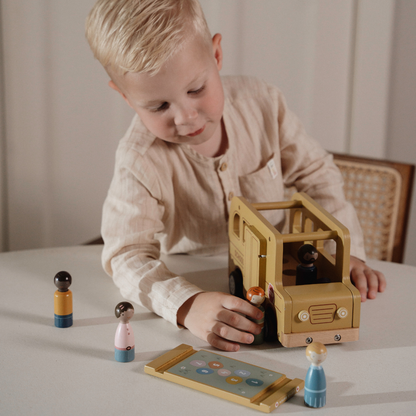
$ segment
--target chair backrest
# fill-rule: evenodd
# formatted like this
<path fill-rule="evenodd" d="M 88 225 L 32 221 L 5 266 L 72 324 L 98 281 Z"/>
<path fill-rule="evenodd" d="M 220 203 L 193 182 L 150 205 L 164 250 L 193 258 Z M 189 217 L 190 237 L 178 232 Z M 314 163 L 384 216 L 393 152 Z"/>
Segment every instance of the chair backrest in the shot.
<path fill-rule="evenodd" d="M 368 258 L 403 263 L 405 243 L 409 214 L 415 167 L 414 165 L 340 154 L 334 154 L 334 161 L 340 170 L 344 179 L 344 190 L 347 200 L 354 205 L 364 234 L 366 253 Z"/>

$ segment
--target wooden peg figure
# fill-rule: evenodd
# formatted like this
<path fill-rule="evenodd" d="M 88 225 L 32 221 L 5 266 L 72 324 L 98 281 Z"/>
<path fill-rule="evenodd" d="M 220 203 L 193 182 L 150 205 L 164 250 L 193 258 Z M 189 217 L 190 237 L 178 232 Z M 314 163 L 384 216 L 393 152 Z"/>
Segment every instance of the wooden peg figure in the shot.
<path fill-rule="evenodd" d="M 296 269 L 296 285 L 301 285 L 312 284 L 317 283 L 317 268 L 313 263 L 317 260 L 318 256 L 318 252 L 314 246 L 310 244 L 303 244 L 299 249 L 297 254 L 300 262 Z"/>
<path fill-rule="evenodd" d="M 54 295 L 54 318 L 55 326 L 59 328 L 65 328 L 69 327 L 73 325 L 73 317 L 72 294 L 71 290 L 68 289 L 72 282 L 72 278 L 70 274 L 65 271 L 61 271 L 55 275 L 54 280 L 54 284 L 58 289 Z"/>
<path fill-rule="evenodd" d="M 261 332 L 254 336 L 254 340 L 251 345 L 258 345 L 264 343 L 264 313 L 265 309 L 263 308 L 262 304 L 265 298 L 265 294 L 264 290 L 260 287 L 251 287 L 247 292 L 246 297 L 249 302 L 253 305 L 260 309 L 263 313 L 263 317 L 261 319 L 257 320 L 251 318 L 247 318 L 261 326 Z"/>
<path fill-rule="evenodd" d="M 116 361 L 123 362 L 129 362 L 134 360 L 135 356 L 135 347 L 134 334 L 131 326 L 129 322 L 134 314 L 134 308 L 132 304 L 128 302 L 121 302 L 116 305 L 115 310 L 115 316 L 120 319 L 121 322 L 118 325 L 115 336 L 115 357 Z"/>
<path fill-rule="evenodd" d="M 318 342 L 314 342 L 306 348 L 306 357 L 311 363 L 305 379 L 304 396 L 304 402 L 307 407 L 319 408 L 325 406 L 326 402 L 326 379 L 324 371 L 321 364 L 326 358 L 327 354 L 327 350 L 324 344 Z"/>

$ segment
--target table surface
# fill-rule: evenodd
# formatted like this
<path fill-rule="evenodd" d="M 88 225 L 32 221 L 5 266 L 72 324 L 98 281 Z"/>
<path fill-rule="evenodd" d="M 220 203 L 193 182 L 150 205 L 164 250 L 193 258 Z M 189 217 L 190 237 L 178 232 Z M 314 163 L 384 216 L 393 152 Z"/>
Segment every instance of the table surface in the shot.
<path fill-rule="evenodd" d="M 101 268 L 100 257 L 102 247 L 98 246 L 75 247 L 0 253 L 0 320 L 1 326 L 0 349 L 0 414 L 5 415 L 128 415 L 221 415 L 262 414 L 257 411 L 145 374 L 144 365 L 169 350 L 183 343 L 191 345 L 196 349 L 212 349 L 205 343 L 186 330 L 181 330 L 145 309 L 135 305 L 135 314 L 131 321 L 135 333 L 136 359 L 129 363 L 119 363 L 114 360 L 114 337 L 118 322 L 114 315 L 114 307 L 122 298 L 112 281 Z M 271 414 L 309 414 L 316 411 L 323 415 L 365 415 L 414 414 L 416 406 L 416 342 L 415 319 L 416 267 L 371 261 L 373 267 L 386 273 L 388 289 L 376 299 L 362 303 L 360 341 L 328 346 L 328 357 L 324 364 L 327 381 L 327 405 L 320 410 L 306 408 L 303 404 L 303 391 Z M 240 360 L 286 374 L 290 378 L 304 379 L 309 365 L 303 348 L 286 349 L 275 343 L 258 346 L 245 346 L 237 353 L 220 353 Z M 179 255 L 162 258 L 171 269 L 206 290 L 228 291 L 227 256 L 203 257 Z M 54 327 L 53 308 L 54 274 L 65 269 L 72 274 L 74 326 L 62 330 Z"/>

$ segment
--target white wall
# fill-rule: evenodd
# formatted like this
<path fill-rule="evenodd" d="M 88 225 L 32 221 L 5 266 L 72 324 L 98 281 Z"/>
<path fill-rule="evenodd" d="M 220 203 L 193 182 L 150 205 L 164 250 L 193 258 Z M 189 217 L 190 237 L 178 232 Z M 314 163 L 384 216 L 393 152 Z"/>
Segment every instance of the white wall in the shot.
<path fill-rule="evenodd" d="M 265 0 L 258 2 L 247 0 L 222 1 L 201 0 L 212 32 L 222 32 L 225 57 L 224 74 L 235 74 L 254 75 L 278 86 L 284 93 L 290 106 L 299 116 L 309 132 L 321 142 L 327 149 L 335 151 L 345 151 L 348 147 L 348 131 L 349 93 L 354 20 L 354 1 L 350 0 L 335 1 L 321 0 L 308 1 L 296 0 Z"/>
<path fill-rule="evenodd" d="M 6 146 L 5 112 L 4 79 L 3 44 L 2 37 L 3 30 L 2 25 L 2 14 L 1 1 L 0 4 L 0 252 L 6 250 L 8 242 L 6 221 L 7 215 L 7 211 L 6 200 L 7 196 L 6 179 Z"/>
<path fill-rule="evenodd" d="M 393 42 L 391 87 L 390 94 L 388 121 L 388 135 L 389 139 L 387 143 L 386 154 L 389 159 L 416 164 L 416 36 L 416 1 L 398 0 L 396 5 L 395 24 L 395 34 Z M 413 200 L 405 256 L 405 263 L 416 265 L 416 180 L 413 191 Z"/>
<path fill-rule="evenodd" d="M 5 95 L 5 132 L 7 169 L 0 162 L 3 178 L 6 173 L 7 191 L 0 189 L 1 196 L 6 196 L 7 207 L 0 215 L 7 227 L 5 247 L 12 250 L 40 247 L 78 244 L 99 235 L 101 208 L 112 174 L 115 149 L 130 120 L 132 113 L 122 100 L 107 85 L 107 75 L 94 59 L 84 38 L 84 20 L 95 0 L 0 0 L 3 8 Z M 403 47 L 403 38 L 397 35 L 402 25 L 409 30 L 412 22 L 412 3 L 402 0 L 201 0 L 212 33 L 222 32 L 225 57 L 223 74 L 242 74 L 255 75 L 279 86 L 286 96 L 290 107 L 300 116 L 310 134 L 318 139 L 327 150 L 356 153 L 404 160 L 403 156 L 389 151 L 397 148 L 395 140 L 406 140 L 415 129 L 399 121 L 402 110 L 400 105 L 405 86 L 401 84 L 400 71 L 408 71 L 408 79 L 413 78 Z M 394 20 L 394 7 L 397 3 L 400 17 Z M 414 153 L 405 152 L 407 157 L 416 160 Z M 395 99 L 394 107 L 389 100 L 389 92 Z M 400 67 L 392 66 L 392 55 L 394 63 L 401 62 Z M 394 74 L 390 84 L 391 69 Z"/>
<path fill-rule="evenodd" d="M 6 115 L 8 207 L 9 250 L 81 243 L 99 235 L 101 208 L 112 174 L 114 153 L 118 140 L 125 130 L 131 118 L 131 113 L 123 100 L 107 86 L 107 76 L 99 64 L 94 60 L 84 37 L 84 20 L 94 0 L 3 0 L 5 77 L 6 81 Z"/>

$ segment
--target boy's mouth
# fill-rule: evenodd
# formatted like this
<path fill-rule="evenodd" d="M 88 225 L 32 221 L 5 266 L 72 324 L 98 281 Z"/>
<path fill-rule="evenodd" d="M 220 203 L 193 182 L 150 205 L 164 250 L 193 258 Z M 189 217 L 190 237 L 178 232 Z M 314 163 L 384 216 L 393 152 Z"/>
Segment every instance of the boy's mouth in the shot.
<path fill-rule="evenodd" d="M 189 137 L 193 137 L 198 135 L 202 133 L 205 129 L 205 124 L 203 127 L 196 131 L 192 133 L 186 135 Z"/>

